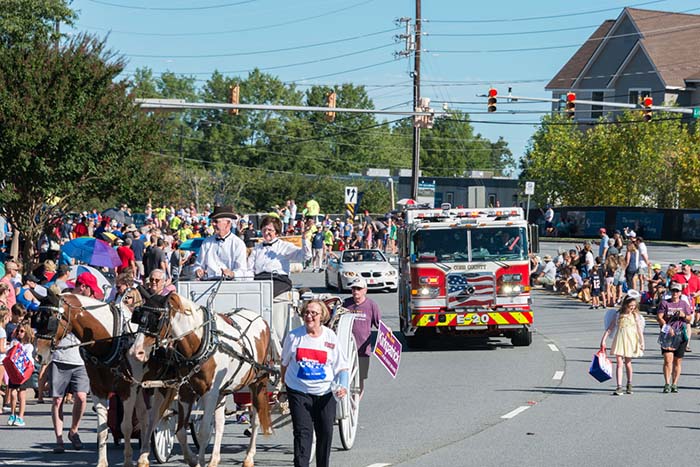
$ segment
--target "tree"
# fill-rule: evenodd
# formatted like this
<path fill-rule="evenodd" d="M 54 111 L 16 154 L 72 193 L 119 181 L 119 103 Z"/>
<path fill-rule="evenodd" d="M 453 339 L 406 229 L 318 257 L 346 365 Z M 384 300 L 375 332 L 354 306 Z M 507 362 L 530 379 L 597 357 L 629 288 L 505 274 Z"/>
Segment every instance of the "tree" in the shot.
<path fill-rule="evenodd" d="M 68 7 L 68 2 L 61 0 L 0 0 L 0 44 L 4 47 L 31 46 L 34 40 L 42 40 L 55 41 L 59 39 L 59 34 L 55 27 L 62 22 L 71 26 L 76 18 L 75 12 Z"/>
<path fill-rule="evenodd" d="M 0 172 L 6 177 L 0 200 L 8 220 L 25 236 L 24 261 L 32 260 L 32 248 L 42 229 L 55 213 L 73 207 L 80 208 L 87 198 L 107 199 L 125 175 L 120 168 L 154 146 L 153 139 L 159 134 L 152 121 L 140 112 L 126 92 L 126 83 L 113 81 L 124 69 L 124 61 L 105 50 L 104 42 L 81 34 L 58 49 L 46 39 L 34 41 L 31 47 L 0 48 Z"/>

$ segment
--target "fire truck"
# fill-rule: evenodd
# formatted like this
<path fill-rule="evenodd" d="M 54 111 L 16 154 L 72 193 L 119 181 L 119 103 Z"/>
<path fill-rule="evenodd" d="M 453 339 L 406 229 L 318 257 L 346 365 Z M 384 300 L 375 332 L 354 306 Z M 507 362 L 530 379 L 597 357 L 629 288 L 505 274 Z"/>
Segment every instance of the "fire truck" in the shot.
<path fill-rule="evenodd" d="M 511 339 L 513 346 L 530 346 L 532 339 L 533 312 L 531 308 L 529 256 L 530 233 L 522 208 L 453 208 L 447 203 L 438 208 L 409 208 L 404 212 L 405 225 L 399 232 L 399 308 L 401 328 L 410 346 L 419 347 L 431 336 L 450 335 L 501 336 Z"/>

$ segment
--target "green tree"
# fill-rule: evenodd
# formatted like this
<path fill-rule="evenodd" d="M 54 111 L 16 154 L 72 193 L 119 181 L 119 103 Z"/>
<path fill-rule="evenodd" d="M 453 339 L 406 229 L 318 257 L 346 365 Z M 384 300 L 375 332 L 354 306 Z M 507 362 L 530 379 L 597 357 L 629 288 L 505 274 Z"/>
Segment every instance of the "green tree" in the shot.
<path fill-rule="evenodd" d="M 59 39 L 59 33 L 56 29 L 56 25 L 62 23 L 71 26 L 76 18 L 75 12 L 68 7 L 69 2 L 62 0 L 0 0 L 0 40 L 0 44 L 5 47 L 20 46 L 31 46 L 34 40 L 44 40 L 55 41 Z"/>
<path fill-rule="evenodd" d="M 105 50 L 105 42 L 86 36 L 78 36 L 58 49 L 46 40 L 37 40 L 28 48 L 0 48 L 0 172 L 5 173 L 4 188 L 0 193 L 0 201 L 9 220 L 26 238 L 24 260 L 31 261 L 32 246 L 51 216 L 57 211 L 83 207 L 85 200 L 92 198 L 106 199 L 121 181 L 119 168 L 151 147 L 154 131 L 151 120 L 142 114 L 127 95 L 126 83 L 113 81 L 124 69 L 124 61 Z"/>

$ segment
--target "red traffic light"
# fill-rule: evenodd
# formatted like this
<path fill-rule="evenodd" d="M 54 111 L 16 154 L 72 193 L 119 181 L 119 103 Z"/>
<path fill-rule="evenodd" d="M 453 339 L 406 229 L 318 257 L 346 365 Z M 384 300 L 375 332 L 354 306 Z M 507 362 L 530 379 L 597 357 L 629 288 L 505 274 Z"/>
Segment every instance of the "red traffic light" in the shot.
<path fill-rule="evenodd" d="M 569 102 L 576 100 L 576 94 L 573 92 L 568 92 L 566 96 L 566 100 Z"/>
<path fill-rule="evenodd" d="M 497 90 L 493 88 L 490 88 L 488 92 L 488 97 L 496 97 L 497 95 Z"/>
<path fill-rule="evenodd" d="M 644 107 L 651 107 L 653 104 L 653 98 L 649 96 L 645 97 L 644 97 L 642 102 Z"/>

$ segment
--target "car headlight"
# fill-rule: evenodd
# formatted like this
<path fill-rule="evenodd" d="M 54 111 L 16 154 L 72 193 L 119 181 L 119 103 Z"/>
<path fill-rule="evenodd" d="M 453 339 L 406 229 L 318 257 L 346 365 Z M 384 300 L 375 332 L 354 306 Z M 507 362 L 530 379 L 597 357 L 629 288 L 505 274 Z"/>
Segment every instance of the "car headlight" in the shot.
<path fill-rule="evenodd" d="M 395 276 L 396 274 L 396 270 L 390 270 L 383 273 L 387 276 Z"/>
<path fill-rule="evenodd" d="M 344 271 L 343 274 L 346 277 L 355 277 L 357 274 L 355 272 L 351 271 Z"/>

